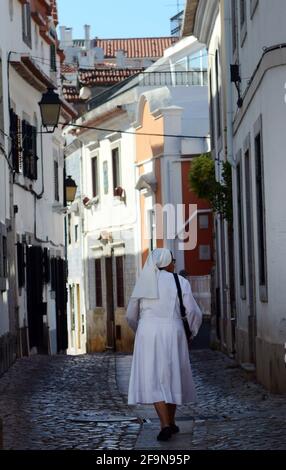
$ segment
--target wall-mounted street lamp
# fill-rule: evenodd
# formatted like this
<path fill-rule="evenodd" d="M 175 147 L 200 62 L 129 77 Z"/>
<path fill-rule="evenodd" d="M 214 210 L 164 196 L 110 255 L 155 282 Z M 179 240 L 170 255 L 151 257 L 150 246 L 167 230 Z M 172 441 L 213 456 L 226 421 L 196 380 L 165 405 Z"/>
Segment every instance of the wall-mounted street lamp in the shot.
<path fill-rule="evenodd" d="M 60 98 L 58 94 L 54 92 L 53 88 L 48 88 L 47 92 L 43 94 L 41 101 L 39 103 L 41 113 L 42 123 L 43 127 L 45 127 L 47 133 L 53 133 L 58 124 L 60 112 L 61 104 Z"/>
<path fill-rule="evenodd" d="M 237 64 L 230 65 L 231 82 L 234 83 L 238 93 L 238 98 L 237 105 L 239 109 L 243 106 L 243 99 L 241 96 L 240 86 L 241 80 L 239 68 L 239 65 Z"/>
<path fill-rule="evenodd" d="M 68 176 L 65 181 L 65 191 L 66 201 L 67 203 L 71 203 L 74 201 L 77 190 L 77 186 L 75 182 L 71 177 L 72 176 Z"/>

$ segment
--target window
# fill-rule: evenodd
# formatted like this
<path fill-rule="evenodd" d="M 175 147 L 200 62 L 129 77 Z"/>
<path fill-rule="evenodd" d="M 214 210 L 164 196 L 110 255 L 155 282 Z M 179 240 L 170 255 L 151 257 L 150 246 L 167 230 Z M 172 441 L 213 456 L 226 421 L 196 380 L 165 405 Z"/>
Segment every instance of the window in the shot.
<path fill-rule="evenodd" d="M 78 231 L 79 227 L 77 223 L 74 228 L 75 239 L 75 243 L 79 242 L 78 241 Z"/>
<path fill-rule="evenodd" d="M 13 0 L 9 0 L 9 11 L 10 21 L 13 21 L 14 11 L 14 9 Z"/>
<path fill-rule="evenodd" d="M 2 277 L 7 278 L 8 274 L 7 261 L 7 240 L 6 236 L 3 236 L 2 239 Z"/>
<path fill-rule="evenodd" d="M 116 257 L 116 275 L 117 295 L 117 306 L 119 307 L 123 307 L 125 306 L 124 297 L 124 277 L 123 260 L 123 256 L 119 256 L 121 257 Z"/>
<path fill-rule="evenodd" d="M 112 150 L 112 164 L 113 184 L 113 188 L 114 190 L 120 186 L 121 185 L 120 178 L 120 165 L 119 152 L 119 148 L 117 147 L 113 149 Z"/>
<path fill-rule="evenodd" d="M 74 331 L 75 329 L 75 310 L 74 293 L 74 286 L 70 286 L 69 288 L 70 302 L 70 312 L 71 326 L 71 330 Z"/>
<path fill-rule="evenodd" d="M 200 245 L 199 248 L 199 260 L 203 261 L 207 261 L 211 260 L 211 250 L 210 245 Z"/>
<path fill-rule="evenodd" d="M 21 121 L 15 112 L 11 108 L 10 113 L 10 127 L 11 147 L 12 163 L 14 171 L 18 173 L 22 172 L 22 134 Z"/>
<path fill-rule="evenodd" d="M 214 102 L 213 89 L 212 76 L 212 72 L 210 72 L 209 84 L 210 88 L 210 122 L 211 142 L 211 148 L 214 149 L 215 145 L 215 136 L 214 117 Z"/>
<path fill-rule="evenodd" d="M 55 201 L 59 201 L 59 184 L 58 167 L 58 162 L 56 161 L 54 161 L 54 195 Z"/>
<path fill-rule="evenodd" d="M 199 215 L 199 228 L 202 229 L 208 229 L 209 227 L 209 216 L 206 214 L 203 214 Z"/>
<path fill-rule="evenodd" d="M 95 197 L 99 195 L 98 173 L 98 157 L 94 157 L 91 159 L 91 163 L 92 181 L 92 193 L 93 197 Z"/>
<path fill-rule="evenodd" d="M 192 85 L 207 86 L 207 80 L 208 58 L 208 53 L 206 49 L 198 51 L 187 57 L 187 63 L 185 69 L 193 73 L 189 74 L 191 79 L 188 81 L 188 85 Z"/>
<path fill-rule="evenodd" d="M 246 37 L 247 31 L 247 27 L 246 8 L 246 0 L 240 0 L 240 21 L 241 39 L 241 48 L 243 45 L 244 41 Z"/>
<path fill-rule="evenodd" d="M 33 180 L 37 180 L 37 159 L 38 161 L 37 153 L 37 128 L 31 125 L 23 119 L 22 124 L 22 148 L 23 170 L 23 175 Z"/>
<path fill-rule="evenodd" d="M 103 306 L 102 297 L 102 283 L 101 264 L 101 259 L 99 258 L 95 260 L 95 277 L 96 297 L 96 305 L 97 307 L 101 307 Z"/>
<path fill-rule="evenodd" d="M 156 247 L 156 224 L 155 211 L 152 209 L 147 211 L 148 226 L 149 240 L 149 248 L 150 252 L 154 250 Z"/>
<path fill-rule="evenodd" d="M 28 45 L 31 49 L 31 14 L 30 3 L 26 3 L 22 5 L 22 36 L 23 40 L 27 46 Z"/>
<path fill-rule="evenodd" d="M 71 214 L 68 214 L 68 244 L 70 245 L 72 241 L 71 234 Z"/>
<path fill-rule="evenodd" d="M 239 241 L 238 239 L 239 245 L 239 269 L 241 292 L 241 297 L 245 299 L 245 261 L 244 238 L 244 216 L 242 194 L 242 185 L 241 162 L 239 162 L 237 166 L 237 193 L 238 215 L 238 235 Z M 238 158 L 241 159 L 241 151 Z"/>
<path fill-rule="evenodd" d="M 216 94 L 217 92 L 216 100 L 216 105 L 217 123 L 217 133 L 218 139 L 221 135 L 221 106 L 220 89 L 219 70 L 219 56 L 218 51 L 216 51 L 215 59 L 215 63 L 216 83 Z"/>
<path fill-rule="evenodd" d="M 237 25 L 238 27 L 237 20 L 238 20 L 237 15 L 237 0 L 232 0 L 231 4 L 232 12 L 232 39 L 233 49 L 233 53 L 236 51 L 237 47 L 237 36 L 238 30 Z"/>
<path fill-rule="evenodd" d="M 260 286 L 266 286 L 266 247 L 265 224 L 265 213 L 264 190 L 264 183 L 263 160 L 262 135 L 262 130 L 255 136 L 255 150 L 256 172 L 256 192 L 257 214 L 258 255 L 259 265 L 259 282 Z M 261 290 L 261 300 L 266 300 L 266 295 L 263 295 Z"/>
<path fill-rule="evenodd" d="M 250 0 L 250 10 L 251 20 L 253 17 L 259 2 L 259 0 Z"/>
<path fill-rule="evenodd" d="M 109 162 L 105 161 L 103 163 L 103 175 L 104 193 L 105 195 L 108 194 L 109 188 L 108 171 L 108 163 Z"/>
<path fill-rule="evenodd" d="M 50 47 L 50 67 L 51 71 L 55 72 L 57 71 L 56 54 L 56 48 L 55 44 L 51 44 Z"/>
<path fill-rule="evenodd" d="M 43 251 L 43 279 L 45 284 L 49 284 L 51 279 L 50 259 L 50 253 L 48 248 L 44 248 Z"/>
<path fill-rule="evenodd" d="M 38 31 L 38 27 L 35 23 L 34 30 L 35 46 L 37 49 L 39 45 L 39 36 Z"/>
<path fill-rule="evenodd" d="M 7 281 L 6 283 L 7 273 L 7 237 L 6 239 L 7 231 L 6 226 L 0 222 L 0 290 L 1 292 L 6 291 L 7 287 Z"/>

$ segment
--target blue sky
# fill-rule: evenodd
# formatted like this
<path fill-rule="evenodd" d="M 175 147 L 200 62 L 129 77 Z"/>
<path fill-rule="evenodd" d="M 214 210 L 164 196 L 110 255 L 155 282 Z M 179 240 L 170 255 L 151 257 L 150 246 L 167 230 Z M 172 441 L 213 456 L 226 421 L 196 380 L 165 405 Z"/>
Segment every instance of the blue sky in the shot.
<path fill-rule="evenodd" d="M 91 24 L 91 37 L 97 36 L 101 38 L 138 37 L 165 36 L 170 36 L 170 18 L 177 13 L 177 0 L 89 0 L 57 0 L 60 25 L 69 27 L 73 27 L 73 38 L 84 38 L 84 33 L 83 24 Z M 181 10 L 184 8 L 185 0 L 179 0 L 179 6 Z"/>

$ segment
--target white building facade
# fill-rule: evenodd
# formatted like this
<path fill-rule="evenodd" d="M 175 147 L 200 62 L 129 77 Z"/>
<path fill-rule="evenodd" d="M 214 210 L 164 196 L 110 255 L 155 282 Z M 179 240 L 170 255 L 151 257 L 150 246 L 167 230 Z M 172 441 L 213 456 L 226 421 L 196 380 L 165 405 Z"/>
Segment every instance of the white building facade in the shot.
<path fill-rule="evenodd" d="M 66 349 L 66 310 L 64 218 L 62 212 L 64 201 L 64 171 L 63 142 L 60 129 L 48 135 L 42 125 L 39 105 L 42 95 L 49 88 L 57 89 L 57 71 L 59 71 L 60 57 L 56 33 L 57 14 L 55 1 L 49 2 L 24 2 L 14 1 L 4 2 L 1 12 L 1 59 L 2 103 L 1 134 L 5 136 L 2 153 L 6 154 L 6 160 L 1 155 L 1 178 L 5 178 L 1 186 L 1 202 L 2 260 L 0 336 L 12 335 L 16 347 L 10 348 L 12 356 L 27 354 L 31 352 L 56 353 Z M 71 119 L 76 113 L 63 101 L 60 121 L 64 122 Z M 45 22 L 45 29 L 41 23 Z"/>
<path fill-rule="evenodd" d="M 285 186 L 282 180 L 284 164 L 282 149 L 285 145 L 285 135 L 282 124 L 286 116 L 285 99 L 285 39 L 283 35 L 283 19 L 286 13 L 286 4 L 281 0 L 271 4 L 271 15 L 267 0 L 233 1 L 211 2 L 197 1 L 197 8 L 187 20 L 188 26 L 200 40 L 208 45 L 210 56 L 209 72 L 211 78 L 210 87 L 212 99 L 210 109 L 214 121 L 214 134 L 220 121 L 222 125 L 223 144 L 222 151 L 233 167 L 234 240 L 236 319 L 235 335 L 230 336 L 232 312 L 227 316 L 226 337 L 231 339 L 226 341 L 227 351 L 232 342 L 238 361 L 249 369 L 256 369 L 257 379 L 273 392 L 286 392 L 285 353 L 285 291 L 282 279 L 285 273 L 285 221 L 279 207 L 285 196 Z M 215 157 L 219 160 L 219 136 L 216 132 L 214 140 Z M 222 266 L 222 252 L 218 250 L 217 265 Z M 222 280 L 219 281 L 220 288 L 224 287 Z M 227 280 L 228 272 L 227 268 L 224 275 Z"/>
<path fill-rule="evenodd" d="M 152 191 L 145 207 L 141 205 L 140 196 L 143 182 L 139 179 L 145 173 L 150 176 L 154 170 L 152 161 L 138 162 L 137 130 L 140 126 L 142 107 L 147 99 L 151 111 L 164 116 L 164 133 L 179 135 L 191 133 L 199 138 L 189 139 L 175 138 L 166 140 L 162 158 L 162 189 L 165 204 L 183 203 L 180 160 L 181 155 L 197 154 L 208 150 L 208 110 L 204 68 L 202 61 L 206 59 L 200 44 L 194 39 L 188 39 L 166 51 L 164 57 L 149 69 L 149 78 L 144 74 L 124 85 L 106 101 L 89 106 L 90 110 L 66 131 L 68 145 L 65 151 L 66 171 L 81 184 L 80 195 L 75 204 L 71 206 L 68 225 L 69 245 L 68 249 L 70 298 L 68 307 L 70 350 L 80 353 L 72 342 L 72 335 L 79 336 L 81 325 L 71 318 L 77 318 L 73 285 L 78 284 L 77 289 L 85 291 L 85 315 L 86 346 L 88 352 L 110 349 L 127 352 L 132 350 L 134 338 L 125 321 L 125 311 L 137 277 L 142 266 L 142 224 L 146 208 L 152 211 L 154 203 Z M 199 68 L 193 74 L 194 83 L 188 83 L 188 56 L 199 62 Z M 184 268 L 184 255 L 178 251 L 173 240 L 170 246 L 178 256 L 179 269 Z M 81 226 L 81 238 L 76 247 L 74 235 L 78 230 L 75 225 Z M 82 265 L 78 260 L 75 250 L 82 250 Z M 176 82 L 178 71 L 185 82 Z M 84 272 L 84 279 L 79 280 L 80 272 Z M 160 72 L 155 79 L 156 65 Z M 80 168 L 73 165 L 80 160 Z M 167 72 L 159 77 L 161 69 Z M 187 107 L 186 102 L 193 106 Z"/>

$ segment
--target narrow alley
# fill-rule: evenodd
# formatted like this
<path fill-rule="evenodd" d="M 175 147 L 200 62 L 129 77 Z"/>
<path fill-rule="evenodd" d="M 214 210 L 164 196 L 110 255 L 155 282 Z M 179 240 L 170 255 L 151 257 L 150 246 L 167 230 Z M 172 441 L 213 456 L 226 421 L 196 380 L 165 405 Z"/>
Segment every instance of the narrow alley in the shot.
<path fill-rule="evenodd" d="M 192 351 L 192 363 L 199 400 L 196 406 L 185 405 L 179 408 L 177 423 L 182 431 L 166 443 L 156 441 L 159 423 L 151 406 L 128 407 L 126 397 L 132 356 L 113 353 L 86 355 L 76 357 L 61 355 L 52 357 L 44 356 L 34 356 L 18 360 L 0 380 L 0 414 L 3 418 L 3 439 L 4 449 L 30 449 L 35 450 L 86 449 L 93 450 L 106 449 L 113 450 L 150 449 L 166 450 L 179 449 L 198 450 L 217 449 L 239 450 L 286 449 L 286 408 L 285 397 L 268 393 L 264 388 L 252 380 L 230 359 L 221 353 L 208 350 Z"/>

